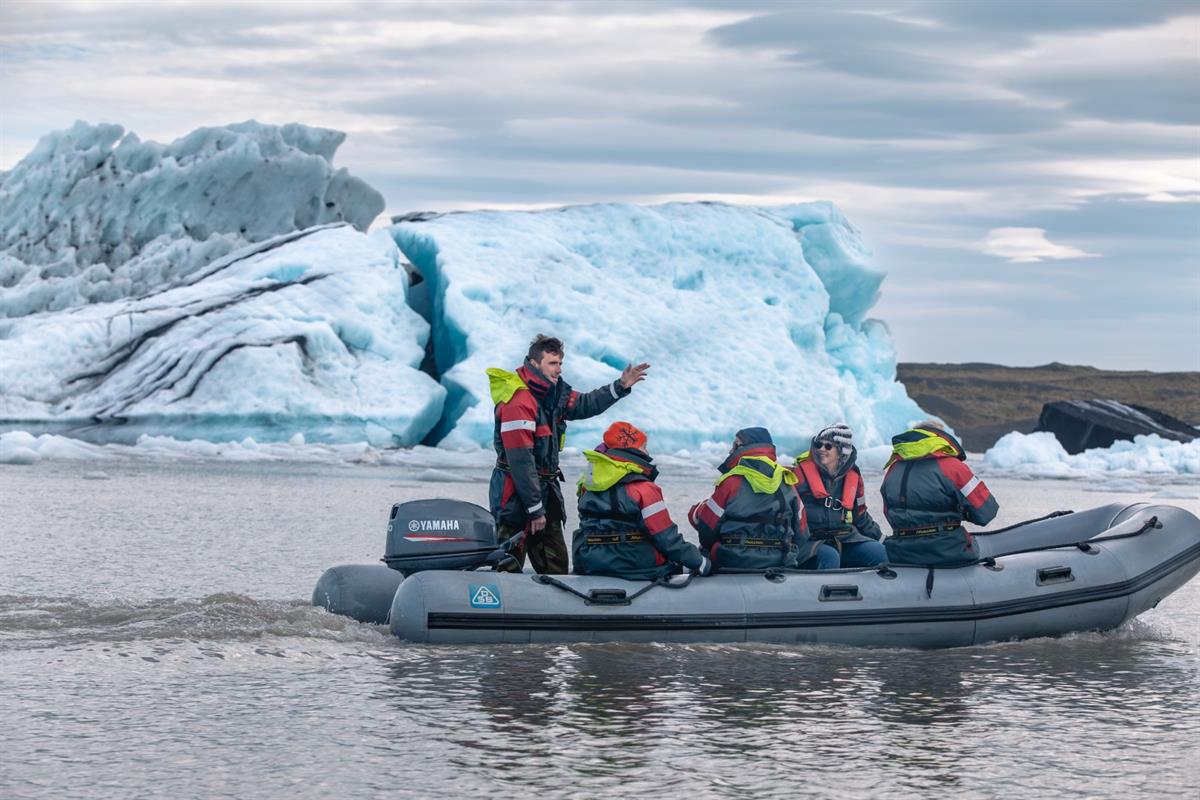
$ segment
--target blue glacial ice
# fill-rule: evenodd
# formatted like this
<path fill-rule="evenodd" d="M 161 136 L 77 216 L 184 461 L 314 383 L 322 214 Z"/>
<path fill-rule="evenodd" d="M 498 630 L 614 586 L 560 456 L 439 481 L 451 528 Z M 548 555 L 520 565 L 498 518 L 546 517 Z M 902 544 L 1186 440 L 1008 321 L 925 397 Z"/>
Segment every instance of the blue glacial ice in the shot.
<path fill-rule="evenodd" d="M 531 212 L 412 215 L 370 234 L 364 232 L 384 204 L 377 192 L 331 163 L 343 134 L 296 125 L 278 127 L 251 122 L 197 131 L 168 145 L 143 142 L 117 126 L 80 124 L 44 138 L 27 158 L 0 177 L 0 413 L 2 428 L 133 443 L 144 434 L 222 441 L 286 442 L 301 433 L 308 443 L 368 442 L 375 447 L 437 443 L 448 449 L 488 446 L 493 430 L 484 369 L 516 366 L 535 332 L 555 333 L 568 342 L 567 379 L 582 390 L 610 382 L 627 363 L 652 362 L 651 378 L 609 414 L 571 425 L 570 446 L 591 447 L 609 421 L 625 417 L 648 429 L 658 452 L 702 448 L 747 425 L 767 425 L 793 453 L 818 426 L 843 419 L 855 427 L 861 448 L 876 446 L 923 415 L 895 379 L 895 352 L 885 324 L 867 318 L 884 278 L 846 218 L 829 202 L 766 209 L 694 202 L 651 207 L 610 204 Z"/>
<path fill-rule="evenodd" d="M 221 440 L 252 435 L 267 439 L 287 439 L 299 431 L 310 441 L 367 441 L 378 446 L 419 443 L 439 417 L 445 390 L 419 368 L 429 326 L 406 303 L 407 277 L 390 239 L 384 234 L 364 235 L 347 226 L 337 224 L 286 236 L 230 254 L 184 280 L 134 298 L 0 320 L 0 418 L 83 435 L 102 427 L 101 438 L 131 440 L 146 432 Z"/>
<path fill-rule="evenodd" d="M 365 231 L 385 205 L 378 192 L 330 163 L 344 133 L 299 125 L 267 126 L 252 121 L 223 127 L 201 128 L 168 145 L 144 142 L 117 125 L 76 123 L 72 128 L 43 137 L 32 152 L 8 172 L 0 172 L 0 317 L 11 317 L 134 296 L 170 283 L 248 244 L 321 224 L 346 221 Z"/>
<path fill-rule="evenodd" d="M 362 233 L 384 204 L 378 193 L 329 163 L 343 134 L 293 125 L 276 127 L 251 123 L 197 131 L 167 146 L 140 142 L 117 127 L 80 125 L 44 138 L 30 156 L 0 178 L 0 222 L 4 248 L 0 261 L 0 418 L 8 429 L 47 430 L 128 442 L 145 433 L 213 439 L 287 440 L 299 431 L 312 442 L 366 441 L 379 446 L 414 445 L 423 439 L 441 415 L 445 390 L 421 370 L 429 326 L 408 304 L 409 277 L 398 251 L 387 233 Z"/>
<path fill-rule="evenodd" d="M 871 263 L 857 231 L 831 203 L 813 203 L 777 208 L 740 207 L 714 203 L 676 203 L 652 207 L 604 204 L 531 212 L 472 212 L 399 218 L 390 230 L 398 246 L 426 279 L 437 373 L 447 390 L 447 406 L 435 434 L 444 446 L 463 447 L 490 442 L 493 422 L 484 369 L 516 367 L 533 335 L 543 331 L 563 338 L 568 348 L 564 377 L 581 391 L 612 381 L 626 364 L 648 361 L 653 365 L 649 378 L 607 415 L 570 424 L 569 442 L 590 447 L 611 420 L 625 418 L 645 427 L 658 450 L 677 451 L 730 440 L 738 427 L 768 425 L 781 445 L 795 452 L 818 427 L 843 419 L 854 427 L 861 446 L 879 445 L 924 415 L 895 379 L 895 350 L 885 324 L 864 317 L 877 298 L 885 274 Z"/>

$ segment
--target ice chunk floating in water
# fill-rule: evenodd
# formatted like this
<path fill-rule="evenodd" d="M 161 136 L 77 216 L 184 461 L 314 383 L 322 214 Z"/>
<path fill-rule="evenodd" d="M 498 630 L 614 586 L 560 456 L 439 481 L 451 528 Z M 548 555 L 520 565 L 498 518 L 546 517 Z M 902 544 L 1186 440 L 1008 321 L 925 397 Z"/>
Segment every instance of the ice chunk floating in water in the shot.
<path fill-rule="evenodd" d="M 1119 441 L 1107 448 L 1090 449 L 1078 454 L 1069 454 L 1051 432 L 1036 432 L 1029 434 L 1012 432 L 1002 437 L 984 454 L 984 465 L 989 471 L 1008 473 L 1035 478 L 1058 477 L 1084 477 L 1105 473 L 1134 473 L 1200 476 L 1200 439 L 1184 442 L 1165 439 L 1155 434 L 1134 437 L 1134 441 Z"/>
<path fill-rule="evenodd" d="M 861 446 L 879 445 L 923 415 L 895 378 L 895 352 L 885 325 L 863 317 L 876 300 L 884 273 L 870 264 L 857 232 L 831 203 L 816 203 L 768 209 L 709 203 L 679 203 L 653 207 L 607 204 L 533 212 L 478 212 L 398 218 L 391 229 L 398 246 L 428 281 L 436 367 L 448 392 L 446 409 L 435 435 L 451 446 L 490 442 L 493 409 L 483 375 L 486 367 L 516 367 L 535 332 L 559 335 L 567 344 L 566 378 L 580 391 L 612 381 L 627 363 L 652 362 L 651 377 L 610 413 L 598 419 L 571 423 L 570 443 L 590 447 L 611 419 L 629 418 L 651 433 L 651 447 L 672 451 L 728 439 L 746 425 L 768 425 L 785 447 L 796 448 L 824 424 L 843 419 L 854 427 Z"/>
<path fill-rule="evenodd" d="M 43 138 L 33 152 L 0 179 L 0 416 L 9 428 L 61 431 L 132 442 L 143 432 L 210 439 L 288 439 L 301 430 L 310 441 L 367 441 L 380 446 L 417 444 L 440 417 L 444 390 L 420 370 L 429 326 L 407 303 L 408 277 L 390 237 L 361 233 L 384 206 L 379 193 L 330 163 L 345 134 L 298 125 L 272 126 L 249 123 L 198 130 L 167 146 L 141 141 L 118 126 L 81 124 Z M 40 453 L 26 446 L 8 454 L 12 460 L 30 460 Z"/>

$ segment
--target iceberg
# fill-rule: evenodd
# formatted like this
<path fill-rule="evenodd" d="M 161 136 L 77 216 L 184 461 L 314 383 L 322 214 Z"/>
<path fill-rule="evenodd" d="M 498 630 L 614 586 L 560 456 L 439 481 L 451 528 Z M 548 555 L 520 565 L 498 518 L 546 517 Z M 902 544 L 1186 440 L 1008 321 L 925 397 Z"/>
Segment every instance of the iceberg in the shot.
<path fill-rule="evenodd" d="M 45 137 L 28 157 L 0 178 L 0 416 L 6 427 L 117 441 L 134 441 L 142 432 L 219 440 L 254 435 L 267 442 L 301 433 L 313 442 L 365 441 L 380 446 L 414 445 L 422 441 L 440 417 L 445 390 L 421 370 L 429 326 L 408 304 L 409 276 L 394 242 L 384 233 L 363 233 L 384 204 L 377 192 L 329 163 L 344 134 L 296 125 L 277 127 L 251 123 L 199 130 L 167 146 L 141 142 L 118 126 L 77 124 L 67 131 Z"/>
<path fill-rule="evenodd" d="M 0 319 L 134 296 L 177 279 L 248 244 L 327 223 L 345 221 L 364 231 L 385 206 L 381 194 L 332 164 L 332 156 L 346 136 L 340 132 L 295 124 L 273 126 L 250 122 L 197 130 L 168 145 L 144 142 L 118 125 L 76 123 L 72 128 L 43 137 L 31 153 L 9 171 L 0 173 Z"/>
<path fill-rule="evenodd" d="M 564 376 L 579 391 L 611 382 L 628 363 L 651 362 L 650 378 L 601 418 L 571 423 L 569 440 L 574 446 L 591 447 L 611 420 L 628 418 L 648 431 L 652 448 L 671 452 L 730 440 L 737 429 L 750 425 L 767 425 L 785 450 L 804 449 L 811 434 L 830 422 L 846 421 L 854 428 L 860 448 L 881 445 L 924 415 L 895 379 L 896 352 L 885 324 L 864 317 L 877 299 L 885 273 L 873 266 L 859 234 L 832 203 L 820 202 L 773 208 L 738 207 L 719 203 L 674 203 L 651 207 L 617 204 L 578 206 L 543 211 L 418 214 L 395 218 L 389 230 L 399 248 L 424 278 L 428 296 L 422 310 L 431 323 L 434 368 L 447 393 L 446 408 L 431 438 L 450 448 L 491 443 L 493 422 L 484 369 L 519 366 L 529 340 L 538 332 L 560 336 L 567 348 Z"/>
<path fill-rule="evenodd" d="M 1024 433 L 1012 432 L 1000 438 L 995 445 L 984 454 L 983 465 L 989 471 L 1033 478 L 1082 478 L 1109 473 L 1151 474 L 1177 476 L 1200 476 L 1200 439 L 1184 442 L 1162 438 L 1156 434 L 1134 436 L 1133 441 L 1118 441 L 1107 448 L 1093 448 L 1074 455 L 1068 453 L 1052 432 Z"/>
<path fill-rule="evenodd" d="M 830 202 L 757 209 L 716 203 L 604 204 L 531 212 L 420 213 L 367 233 L 384 204 L 378 192 L 331 163 L 344 134 L 300 125 L 246 123 L 198 130 L 167 145 L 145 142 L 118 126 L 81 124 L 47 136 L 11 171 L 0 173 L 0 428 L 35 437 L 5 445 L 10 461 L 24 463 L 73 451 L 47 434 L 155 449 L 153 440 L 255 443 L 222 451 L 261 455 L 264 444 L 289 443 L 271 453 L 303 452 L 303 447 L 365 443 L 374 450 L 423 444 L 470 451 L 490 448 L 493 416 L 484 369 L 518 365 L 534 333 L 553 333 L 567 343 L 566 379 L 581 391 L 611 382 L 628 363 L 652 362 L 651 378 L 599 419 L 572 422 L 568 445 L 590 448 L 610 421 L 625 417 L 648 429 L 657 452 L 706 452 L 748 424 L 769 426 L 783 450 L 798 452 L 816 429 L 836 420 L 852 424 L 861 451 L 885 445 L 892 434 L 924 416 L 895 378 L 896 354 L 886 325 L 867 317 L 884 279 L 854 228 Z"/>
<path fill-rule="evenodd" d="M 129 441 L 146 432 L 218 440 L 253 435 L 267 439 L 288 439 L 298 432 L 313 442 L 365 441 L 382 446 L 416 445 L 439 419 L 445 390 L 419 368 L 429 327 L 406 303 L 408 278 L 392 242 L 385 234 L 364 235 L 343 224 L 291 234 L 222 258 L 186 280 L 136 298 L 89 305 L 66 312 L 30 314 L 0 323 L 0 417 L 16 424 L 40 422 L 44 428 Z"/>

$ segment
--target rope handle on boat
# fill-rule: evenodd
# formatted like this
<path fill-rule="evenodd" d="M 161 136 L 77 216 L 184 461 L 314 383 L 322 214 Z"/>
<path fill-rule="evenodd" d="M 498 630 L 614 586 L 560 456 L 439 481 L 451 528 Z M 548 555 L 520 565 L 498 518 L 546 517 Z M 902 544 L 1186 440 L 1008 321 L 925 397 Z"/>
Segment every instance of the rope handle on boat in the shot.
<path fill-rule="evenodd" d="M 631 595 L 627 595 L 625 589 L 615 588 L 592 589 L 586 594 L 563 582 L 551 575 L 540 574 L 535 576 L 535 580 L 540 584 L 553 586 L 581 598 L 589 605 L 631 605 L 634 600 L 657 586 L 673 589 L 682 589 L 689 585 L 694 577 L 690 572 L 683 582 L 673 582 L 666 578 L 656 578 L 641 589 Z"/>
<path fill-rule="evenodd" d="M 1044 516 L 1019 522 L 1006 527 L 993 530 L 984 530 L 972 531 L 972 536 L 989 536 L 1009 531 L 1026 525 L 1076 513 L 1072 510 L 1056 510 Z"/>
<path fill-rule="evenodd" d="M 1157 516 L 1152 516 L 1139 528 L 1134 531 L 1089 539 L 1076 542 L 1073 546 L 1080 550 L 1084 552 L 1091 552 L 1093 543 L 1104 542 L 1137 537 L 1152 529 L 1161 529 L 1162 525 Z M 1004 557 L 1012 555 L 1050 550 L 1072 546 L 1072 544 L 1062 544 L 1041 546 L 1003 553 Z M 962 566 L 971 566 L 986 562 L 990 559 L 981 559 Z M 990 558 L 993 564 L 995 563 L 994 558 Z"/>
<path fill-rule="evenodd" d="M 976 566 L 983 566 L 998 571 L 998 564 L 995 556 L 990 556 L 959 564 L 933 567 L 925 564 L 908 564 L 901 562 L 890 562 L 876 570 L 882 577 L 890 577 L 883 571 L 894 572 L 890 567 L 923 567 L 929 570 L 926 583 L 927 596 L 931 595 L 934 569 L 958 569 Z M 1152 529 L 1159 529 L 1163 527 L 1157 516 L 1151 516 L 1141 527 L 1134 531 L 1077 542 L 1073 545 L 1083 552 L 1092 552 L 1094 542 L 1104 542 L 1137 537 Z M 1073 546 L 1067 544 L 1055 544 L 1003 553 L 1002 557 L 1020 554 L 1046 551 Z"/>

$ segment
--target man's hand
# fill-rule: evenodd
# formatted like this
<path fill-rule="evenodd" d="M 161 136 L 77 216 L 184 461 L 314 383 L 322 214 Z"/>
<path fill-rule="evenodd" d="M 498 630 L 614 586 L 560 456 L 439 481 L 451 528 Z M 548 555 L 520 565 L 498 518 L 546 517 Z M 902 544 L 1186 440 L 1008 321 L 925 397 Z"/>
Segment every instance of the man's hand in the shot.
<path fill-rule="evenodd" d="M 650 366 L 648 363 L 642 363 L 635 366 L 630 365 L 625 368 L 622 373 L 619 381 L 622 388 L 629 389 L 635 384 L 645 379 L 645 374 Z"/>
<path fill-rule="evenodd" d="M 544 515 L 531 519 L 528 524 L 528 531 L 529 535 L 535 535 L 545 528 L 547 517 Z"/>

